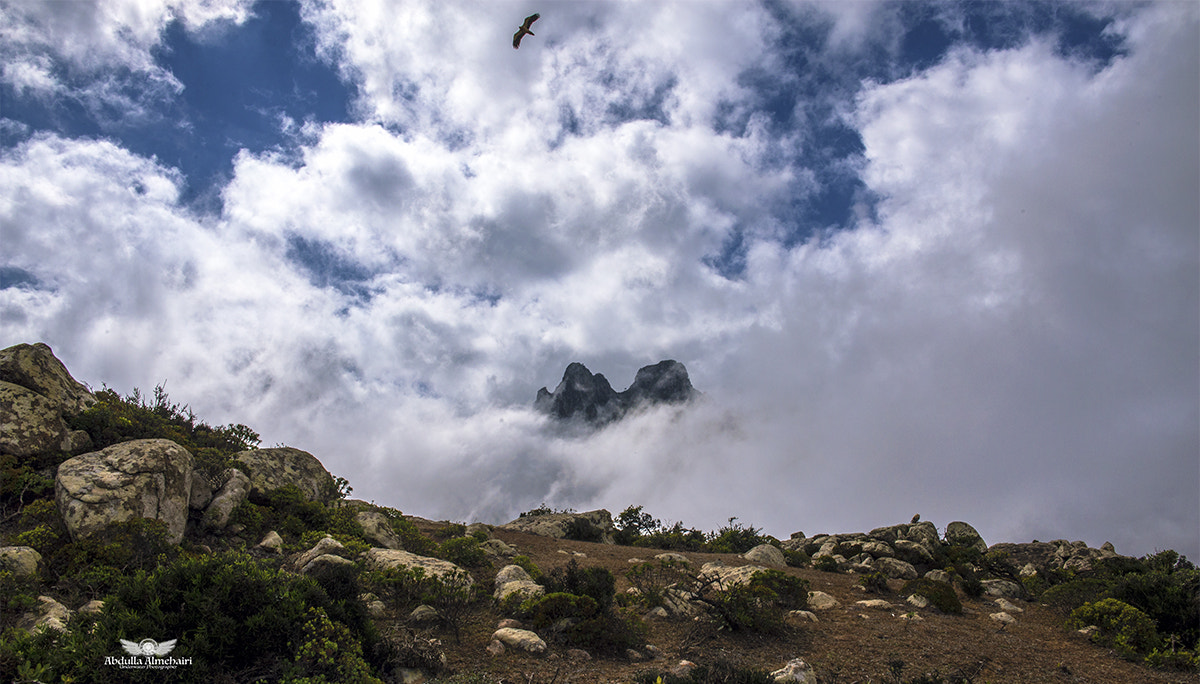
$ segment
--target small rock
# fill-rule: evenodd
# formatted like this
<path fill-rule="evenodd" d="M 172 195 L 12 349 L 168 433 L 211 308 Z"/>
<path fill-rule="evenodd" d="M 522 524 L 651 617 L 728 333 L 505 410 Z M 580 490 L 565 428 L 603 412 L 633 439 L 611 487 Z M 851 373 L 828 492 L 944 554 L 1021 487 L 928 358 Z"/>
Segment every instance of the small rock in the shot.
<path fill-rule="evenodd" d="M 641 662 L 646 659 L 645 655 L 638 651 L 634 649 L 626 649 L 625 654 L 626 658 L 631 662 Z"/>
<path fill-rule="evenodd" d="M 984 590 L 989 596 L 1007 598 L 1020 598 L 1024 592 L 1023 588 L 1015 582 L 1009 580 L 995 579 L 981 581 L 984 588 Z"/>
<path fill-rule="evenodd" d="M 931 570 L 926 573 L 923 578 L 941 582 L 950 583 L 951 579 L 950 575 L 943 570 L 935 569 L 936 570 Z"/>
<path fill-rule="evenodd" d="M 1007 599 L 1003 598 L 1000 598 L 995 601 L 996 604 L 1002 611 L 1010 613 L 1021 613 L 1024 609 L 1014 604 Z"/>
<path fill-rule="evenodd" d="M 294 562 L 294 567 L 304 569 L 311 561 L 319 556 L 330 554 L 335 551 L 345 549 L 342 544 L 331 537 L 327 536 L 319 541 L 310 549 L 299 556 Z"/>
<path fill-rule="evenodd" d="M 433 607 L 426 605 L 419 605 L 410 613 L 409 618 L 410 621 L 417 624 L 429 624 L 439 621 L 439 615 Z"/>
<path fill-rule="evenodd" d="M 576 662 L 583 662 L 592 660 L 592 656 L 588 652 L 581 649 L 573 649 L 566 651 L 566 656 L 569 661 Z"/>
<path fill-rule="evenodd" d="M 79 608 L 77 612 L 85 614 L 94 613 L 100 613 L 105 605 L 103 600 L 95 599 L 88 602 Z"/>
<path fill-rule="evenodd" d="M 34 548 L 27 546 L 8 546 L 0 548 L 0 566 L 7 567 L 16 577 L 36 577 L 39 565 L 42 561 L 42 556 Z"/>
<path fill-rule="evenodd" d="M 811 609 L 816 610 L 828 610 L 842 605 L 835 598 L 825 592 L 817 591 L 810 591 L 808 598 L 808 604 Z"/>
<path fill-rule="evenodd" d="M 813 612 L 805 610 L 793 610 L 788 612 L 788 617 L 798 621 L 819 622 L 818 618 Z"/>
<path fill-rule="evenodd" d="M 648 611 L 644 616 L 644 619 L 665 619 L 669 617 L 668 611 L 663 606 L 656 606 Z"/>
<path fill-rule="evenodd" d="M 46 596 L 38 596 L 37 601 L 37 606 L 25 614 L 16 626 L 32 632 L 50 629 L 60 632 L 65 632 L 67 623 L 72 612 L 53 598 Z"/>
<path fill-rule="evenodd" d="M 687 557 L 679 553 L 671 552 L 667 552 L 665 553 L 657 554 L 654 558 L 660 561 L 667 561 L 684 565 L 688 565 L 692 562 Z"/>
<path fill-rule="evenodd" d="M 871 599 L 869 600 L 861 600 L 856 602 L 856 605 L 859 605 L 868 608 L 883 610 L 890 610 L 893 606 L 888 601 L 881 599 Z"/>
<path fill-rule="evenodd" d="M 687 660 L 680 660 L 669 672 L 672 676 L 683 678 L 687 677 L 697 666 L 694 662 Z"/>
<path fill-rule="evenodd" d="M 647 644 L 644 649 L 648 657 L 653 660 L 662 657 L 662 652 L 658 647 L 651 644 Z"/>
<path fill-rule="evenodd" d="M 1089 638 L 1095 634 L 1100 631 L 1099 627 L 1094 625 L 1090 625 L 1078 630 L 1077 629 L 1077 633 Z"/>
<path fill-rule="evenodd" d="M 1016 623 L 1016 619 L 1012 616 L 1005 612 L 999 612 L 997 613 L 993 613 L 989 615 L 990 618 L 1005 625 Z"/>
<path fill-rule="evenodd" d="M 917 594 L 911 594 L 906 600 L 906 602 L 915 607 L 921 609 L 927 608 L 929 604 L 929 600 L 924 596 Z"/>
<path fill-rule="evenodd" d="M 266 534 L 256 547 L 272 553 L 279 554 L 283 553 L 283 540 L 276 531 L 272 530 Z"/>
<path fill-rule="evenodd" d="M 491 656 L 498 656 L 503 654 L 506 650 L 504 644 L 500 641 L 494 638 L 487 647 L 486 650 Z"/>
<path fill-rule="evenodd" d="M 510 618 L 506 618 L 499 621 L 497 625 L 497 629 L 503 629 L 507 628 L 516 629 L 523 629 L 523 623 L 516 619 Z"/>
<path fill-rule="evenodd" d="M 505 646 L 533 653 L 543 653 L 547 647 L 546 642 L 535 633 L 524 629 L 502 628 L 494 632 L 493 639 L 501 641 Z"/>
<path fill-rule="evenodd" d="M 788 662 L 780 669 L 769 674 L 775 684 L 808 684 L 816 682 L 816 677 L 812 667 L 799 658 L 797 658 Z"/>

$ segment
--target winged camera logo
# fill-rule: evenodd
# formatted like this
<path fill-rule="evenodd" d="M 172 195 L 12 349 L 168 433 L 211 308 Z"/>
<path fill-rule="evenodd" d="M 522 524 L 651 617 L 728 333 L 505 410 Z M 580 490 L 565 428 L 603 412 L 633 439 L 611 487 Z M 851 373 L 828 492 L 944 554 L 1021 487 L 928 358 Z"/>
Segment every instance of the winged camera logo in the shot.
<path fill-rule="evenodd" d="M 119 639 L 121 647 L 129 655 L 116 657 L 109 656 L 105 657 L 105 665 L 116 666 L 122 669 L 173 669 L 182 665 L 192 665 L 192 657 L 181 658 L 169 657 L 170 652 L 176 647 L 177 639 L 173 639 L 161 642 L 147 638 L 136 642 L 123 639 Z"/>

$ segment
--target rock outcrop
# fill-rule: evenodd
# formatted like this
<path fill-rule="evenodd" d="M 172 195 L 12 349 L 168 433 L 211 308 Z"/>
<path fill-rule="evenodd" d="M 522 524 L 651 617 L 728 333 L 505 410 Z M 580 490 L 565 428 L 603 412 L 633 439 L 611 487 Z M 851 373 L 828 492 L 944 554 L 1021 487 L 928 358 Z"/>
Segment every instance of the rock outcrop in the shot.
<path fill-rule="evenodd" d="M 189 499 L 192 488 L 193 460 L 189 452 L 174 442 L 163 439 L 149 439 L 125 442 L 69 459 L 59 466 L 55 483 L 56 504 L 73 541 L 101 532 L 112 524 L 139 517 L 160 520 L 166 523 L 169 541 L 177 544 L 182 540 L 188 517 Z"/>
<path fill-rule="evenodd" d="M 377 570 L 384 570 L 396 568 L 421 568 L 427 577 L 447 578 L 451 576 L 457 576 L 465 579 L 467 586 L 473 585 L 474 581 L 469 574 L 459 566 L 448 561 L 422 556 L 405 551 L 379 548 L 370 548 L 365 555 L 365 563 L 369 568 Z"/>
<path fill-rule="evenodd" d="M 554 538 L 564 538 L 588 541 L 598 541 L 609 544 L 614 543 L 614 529 L 610 512 L 604 509 L 580 513 L 556 513 L 526 514 L 500 527 L 506 529 Z"/>
<path fill-rule="evenodd" d="M 90 439 L 84 431 L 70 431 L 64 419 L 77 414 L 95 403 L 96 399 L 82 384 L 75 381 L 47 344 L 18 344 L 0 351 L 0 453 L 25 456 L 54 451 L 81 452 L 91 447 Z"/>
<path fill-rule="evenodd" d="M 665 360 L 639 369 L 631 386 L 623 392 L 616 392 L 603 374 L 592 374 L 583 364 L 576 362 L 568 366 L 559 384 L 553 392 L 544 387 L 538 391 L 534 404 L 535 409 L 563 421 L 578 420 L 597 427 L 619 420 L 629 412 L 645 406 L 664 403 L 685 403 L 700 394 L 692 387 L 685 366 L 675 360 Z"/>

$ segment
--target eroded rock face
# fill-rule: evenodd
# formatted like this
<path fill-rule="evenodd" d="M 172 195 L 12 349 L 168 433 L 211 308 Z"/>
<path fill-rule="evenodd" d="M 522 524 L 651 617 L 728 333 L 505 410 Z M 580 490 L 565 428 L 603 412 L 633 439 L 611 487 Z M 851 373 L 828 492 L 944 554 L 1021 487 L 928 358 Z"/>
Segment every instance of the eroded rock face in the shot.
<path fill-rule="evenodd" d="M 207 530 L 223 530 L 229 523 L 234 510 L 247 499 L 250 488 L 250 479 L 238 469 L 229 469 L 228 478 L 206 508 L 200 524 Z"/>
<path fill-rule="evenodd" d="M 244 450 L 234 455 L 233 459 L 248 465 L 251 485 L 251 499 L 262 500 L 270 493 L 288 485 L 295 485 L 308 501 L 326 501 L 333 489 L 333 477 L 313 454 L 290 447 Z"/>
<path fill-rule="evenodd" d="M 699 394 L 693 387 L 683 364 L 673 360 L 665 360 L 656 364 L 643 367 L 637 371 L 633 384 L 623 392 L 616 392 L 602 374 L 592 374 L 583 364 L 576 362 L 568 366 L 559 384 L 553 392 L 544 387 L 538 391 L 534 405 L 535 409 L 561 420 L 581 420 L 594 426 L 601 426 L 620 419 L 630 411 L 655 404 L 687 402 Z"/>
<path fill-rule="evenodd" d="M 43 343 L 20 344 L 0 350 L 0 379 L 26 388 L 48 399 L 56 409 L 65 415 L 75 415 L 96 403 L 96 399 L 88 389 L 72 377 L 60 360 L 55 357 L 50 347 Z"/>
<path fill-rule="evenodd" d="M 55 492 L 58 508 L 73 541 L 104 531 L 111 524 L 139 517 L 160 520 L 166 524 L 170 543 L 180 543 L 185 530 L 192 487 L 193 459 L 188 451 L 170 440 L 150 439 L 125 442 L 69 459 L 59 466 L 55 482 Z"/>

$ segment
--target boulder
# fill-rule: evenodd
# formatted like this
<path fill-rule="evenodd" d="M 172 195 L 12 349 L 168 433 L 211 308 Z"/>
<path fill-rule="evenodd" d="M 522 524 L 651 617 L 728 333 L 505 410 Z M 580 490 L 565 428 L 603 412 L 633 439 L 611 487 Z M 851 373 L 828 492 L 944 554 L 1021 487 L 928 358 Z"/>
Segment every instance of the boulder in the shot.
<path fill-rule="evenodd" d="M 760 563 L 767 566 L 781 568 L 787 567 L 786 561 L 781 550 L 770 544 L 761 544 L 746 552 L 742 557 L 753 562 Z"/>
<path fill-rule="evenodd" d="M 657 554 L 653 557 L 661 562 L 676 564 L 684 566 L 690 565 L 692 561 L 682 554 L 674 552 L 666 552 L 664 553 Z"/>
<path fill-rule="evenodd" d="M 26 388 L 46 398 L 60 414 L 69 416 L 78 414 L 96 403 L 96 398 L 85 386 L 74 379 L 60 360 L 55 357 L 50 347 L 43 343 L 20 344 L 0 350 L 0 380 Z"/>
<path fill-rule="evenodd" d="M 885 557 L 892 557 L 896 555 L 892 547 L 887 543 L 879 541 L 868 541 L 861 546 L 863 552 L 870 555 L 873 559 Z"/>
<path fill-rule="evenodd" d="M 989 617 L 1005 626 L 1017 622 L 1016 618 L 1005 612 L 997 612 L 989 615 Z"/>
<path fill-rule="evenodd" d="M 500 558 L 509 558 L 518 555 L 517 549 L 501 540 L 492 538 L 480 543 L 480 548 L 487 554 Z"/>
<path fill-rule="evenodd" d="M 272 530 L 267 533 L 262 540 L 258 543 L 257 548 L 272 553 L 281 554 L 283 550 L 283 540 L 276 531 Z"/>
<path fill-rule="evenodd" d="M 63 450 L 71 445 L 68 438 L 70 433 L 59 409 L 51 400 L 27 388 L 5 381 L 0 381 L 0 453 L 7 453 L 19 456 L 27 456 L 47 452 Z"/>
<path fill-rule="evenodd" d="M 982 580 L 983 587 L 986 594 L 991 597 L 1015 599 L 1022 598 L 1024 594 L 1024 590 L 1022 586 L 1010 580 L 996 579 Z"/>
<path fill-rule="evenodd" d="M 402 542 L 394 530 L 388 517 L 377 511 L 361 511 L 356 514 L 356 520 L 363 529 L 365 539 L 376 547 L 391 549 L 402 549 Z"/>
<path fill-rule="evenodd" d="M 66 626 L 72 612 L 53 598 L 46 596 L 38 596 L 37 600 L 38 604 L 18 621 L 17 626 L 28 631 L 33 632 L 51 629 L 61 633 L 66 631 Z"/>
<path fill-rule="evenodd" d="M 346 547 L 328 535 L 320 540 L 311 548 L 293 559 L 292 564 L 295 569 L 302 569 L 310 562 L 319 556 L 341 551 Z"/>
<path fill-rule="evenodd" d="M 227 470 L 228 477 L 205 510 L 200 524 L 204 529 L 214 531 L 223 530 L 229 523 L 234 510 L 247 499 L 250 488 L 250 479 L 237 468 Z"/>
<path fill-rule="evenodd" d="M 306 563 L 300 568 L 300 573 L 306 575 L 317 574 L 319 575 L 334 568 L 345 566 L 353 567 L 355 562 L 334 554 L 323 554 L 317 556 Z"/>
<path fill-rule="evenodd" d="M 370 548 L 365 555 L 366 564 L 370 567 L 377 570 L 384 570 L 396 568 L 419 568 L 423 570 L 426 576 L 432 576 L 444 578 L 448 575 L 458 575 L 465 578 L 466 586 L 470 586 L 475 582 L 466 571 L 456 564 L 443 560 L 421 556 L 406 551 L 378 548 Z"/>
<path fill-rule="evenodd" d="M 727 590 L 732 587 L 748 583 L 755 574 L 767 568 L 755 565 L 735 566 L 728 566 L 720 561 L 713 561 L 703 565 L 700 572 L 700 577 L 712 580 L 713 586 L 719 590 Z"/>
<path fill-rule="evenodd" d="M 170 440 L 149 439 L 119 443 L 97 452 L 80 455 L 63 462 L 58 468 L 55 484 L 56 503 L 72 539 L 76 540 L 104 531 L 110 524 L 139 517 L 161 520 L 166 524 L 170 542 L 176 544 L 182 540 L 187 521 L 193 473 L 193 459 L 188 451 Z"/>
<path fill-rule="evenodd" d="M 290 447 L 255 449 L 239 452 L 232 457 L 249 467 L 252 500 L 263 500 L 272 492 L 289 485 L 295 485 L 308 501 L 330 501 L 334 491 L 333 477 L 312 454 Z"/>
<path fill-rule="evenodd" d="M 890 610 L 894 607 L 889 602 L 883 599 L 870 599 L 866 600 L 862 600 L 856 601 L 856 605 L 866 608 L 881 610 Z"/>
<path fill-rule="evenodd" d="M 501 569 L 497 574 L 495 581 L 495 590 L 493 596 L 498 600 L 502 601 L 515 593 L 523 599 L 536 598 L 544 595 L 545 591 L 543 586 L 534 582 L 525 570 L 517 565 L 508 565 Z"/>
<path fill-rule="evenodd" d="M 592 537 L 607 544 L 614 544 L 614 529 L 610 512 L 603 509 L 579 513 L 552 513 L 525 515 L 500 527 L 504 529 L 555 538 L 579 537 L 581 531 L 585 537 Z"/>
<path fill-rule="evenodd" d="M 26 546 L 6 546 L 0 548 L 0 569 L 8 569 L 17 577 L 37 577 L 38 569 L 43 557 L 33 548 Z"/>
<path fill-rule="evenodd" d="M 522 629 L 510 628 L 502 628 L 494 631 L 493 638 L 508 647 L 534 653 L 543 653 L 547 647 L 546 643 L 534 632 Z"/>
<path fill-rule="evenodd" d="M 918 578 L 919 574 L 912 564 L 896 558 L 887 558 L 886 557 L 876 559 L 874 566 L 876 570 L 884 573 L 890 578 L 895 578 L 909 580 Z"/>
<path fill-rule="evenodd" d="M 959 521 L 954 521 L 947 525 L 945 533 L 945 539 L 947 544 L 978 549 L 981 553 L 985 552 L 989 549 L 979 534 L 972 526 L 965 522 Z"/>
<path fill-rule="evenodd" d="M 893 547 L 897 558 L 912 564 L 928 564 L 933 562 L 933 557 L 929 550 L 921 543 L 903 539 L 895 541 Z"/>

